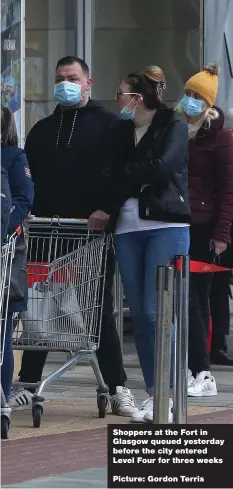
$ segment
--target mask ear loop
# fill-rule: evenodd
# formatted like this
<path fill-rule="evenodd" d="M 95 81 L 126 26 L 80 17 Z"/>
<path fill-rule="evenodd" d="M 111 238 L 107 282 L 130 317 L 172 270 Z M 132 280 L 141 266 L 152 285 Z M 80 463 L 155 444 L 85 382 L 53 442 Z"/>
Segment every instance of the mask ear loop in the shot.
<path fill-rule="evenodd" d="M 137 102 L 136 103 L 136 104 L 133 110 L 134 110 L 138 107 L 139 103 L 142 102 L 143 100 L 143 96 L 140 94 L 135 94 L 133 98 L 129 103 L 127 106 L 128 108 L 128 106 L 137 95 L 139 96 L 141 100 L 140 101 L 140 102 Z"/>
<path fill-rule="evenodd" d="M 86 94 L 87 94 L 89 90 L 86 90 L 82 95 L 82 100 L 83 98 Z M 84 85 L 88 80 L 87 78 L 84 83 L 80 85 L 80 87 L 84 86 Z"/>
<path fill-rule="evenodd" d="M 128 106 L 134 101 L 136 94 L 135 94 L 126 106 L 127 110 L 128 108 Z M 132 109 L 129 110 L 135 110 L 138 104 L 136 103 L 135 107 Z"/>

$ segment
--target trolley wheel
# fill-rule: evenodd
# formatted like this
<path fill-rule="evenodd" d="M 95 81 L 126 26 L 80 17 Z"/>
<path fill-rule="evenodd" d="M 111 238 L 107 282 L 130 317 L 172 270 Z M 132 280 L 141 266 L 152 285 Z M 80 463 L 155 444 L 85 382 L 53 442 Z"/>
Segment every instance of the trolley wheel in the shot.
<path fill-rule="evenodd" d="M 102 395 L 98 395 L 97 399 L 97 403 L 99 412 L 99 418 L 105 418 L 106 411 L 107 405 L 107 397 Z"/>
<path fill-rule="evenodd" d="M 40 428 L 42 415 L 43 411 L 43 408 L 41 406 L 37 405 L 34 405 L 32 409 L 33 427 L 36 428 Z"/>
<path fill-rule="evenodd" d="M 10 423 L 10 421 L 8 417 L 4 415 L 2 415 L 1 418 L 1 439 L 8 439 L 8 435 Z"/>

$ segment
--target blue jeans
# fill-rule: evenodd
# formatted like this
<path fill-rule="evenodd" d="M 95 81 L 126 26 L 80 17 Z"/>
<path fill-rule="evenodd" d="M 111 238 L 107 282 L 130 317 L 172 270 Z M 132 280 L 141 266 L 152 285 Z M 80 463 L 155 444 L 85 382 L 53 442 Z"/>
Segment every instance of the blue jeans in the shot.
<path fill-rule="evenodd" d="M 146 387 L 148 393 L 152 393 L 154 388 L 154 340 L 155 334 L 157 301 L 156 284 L 156 270 L 159 265 L 167 265 L 171 258 L 177 255 L 187 255 L 189 251 L 189 227 L 170 227 L 165 228 L 121 234 L 115 236 L 114 241 L 117 259 L 122 279 L 124 290 L 132 316 L 134 337 L 137 351 Z M 171 373 L 171 385 L 173 380 L 173 373 Z"/>
<path fill-rule="evenodd" d="M 13 317 L 13 313 L 9 312 L 7 316 L 6 328 L 5 339 L 5 344 L 3 357 L 3 361 L 1 369 L 1 380 L 2 388 L 6 398 L 7 403 L 11 389 L 12 381 L 14 369 L 14 360 L 12 343 L 13 327 L 12 323 Z M 3 346 L 3 332 L 1 332 L 1 350 Z"/>

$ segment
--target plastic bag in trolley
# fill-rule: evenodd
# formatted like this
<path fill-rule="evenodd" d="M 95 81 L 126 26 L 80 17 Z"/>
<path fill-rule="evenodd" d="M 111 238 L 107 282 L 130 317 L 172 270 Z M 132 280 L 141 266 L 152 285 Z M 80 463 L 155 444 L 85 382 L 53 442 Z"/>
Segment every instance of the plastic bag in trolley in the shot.
<path fill-rule="evenodd" d="M 43 283 L 35 283 L 33 287 L 28 289 L 28 310 L 20 314 L 23 327 L 20 340 L 24 343 L 33 344 L 39 344 L 54 341 L 64 342 L 71 341 L 76 342 L 79 336 L 87 334 L 85 328 L 82 314 L 78 302 L 75 287 L 70 283 L 58 283 L 48 280 Z"/>

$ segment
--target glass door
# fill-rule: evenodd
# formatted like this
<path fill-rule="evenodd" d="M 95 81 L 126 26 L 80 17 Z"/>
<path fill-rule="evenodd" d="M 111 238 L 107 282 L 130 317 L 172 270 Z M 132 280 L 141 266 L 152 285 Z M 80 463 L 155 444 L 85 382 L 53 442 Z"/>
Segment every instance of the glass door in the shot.
<path fill-rule="evenodd" d="M 22 115 L 24 102 L 24 69 L 22 64 L 24 44 L 24 0 L 1 0 L 1 103 L 9 108 L 13 112 L 16 123 L 19 140 L 19 145 L 22 146 L 24 137 L 24 127 Z"/>

